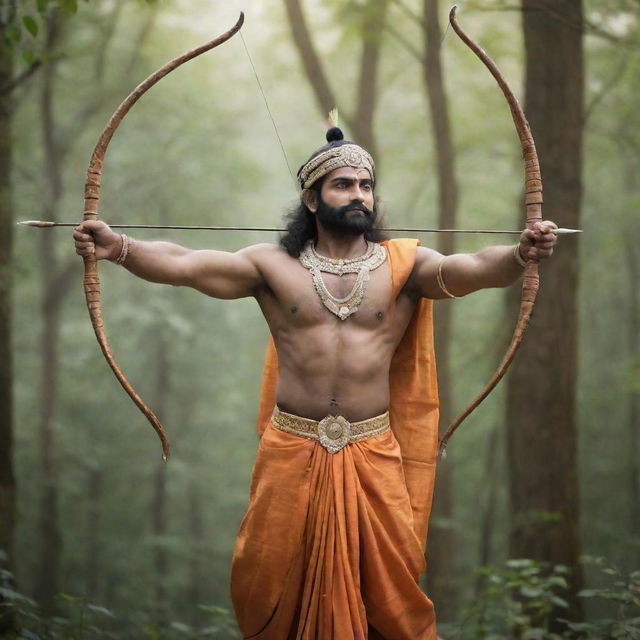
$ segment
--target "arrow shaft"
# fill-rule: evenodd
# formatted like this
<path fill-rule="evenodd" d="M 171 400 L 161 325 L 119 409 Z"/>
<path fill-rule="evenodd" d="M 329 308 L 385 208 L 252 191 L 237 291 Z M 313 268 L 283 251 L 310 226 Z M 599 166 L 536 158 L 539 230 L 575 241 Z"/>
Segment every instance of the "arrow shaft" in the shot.
<path fill-rule="evenodd" d="M 267 232 L 285 232 L 286 228 L 260 227 L 220 226 L 167 225 L 135 224 L 110 224 L 109 227 L 120 229 L 156 229 L 202 231 L 244 231 Z M 381 231 L 392 232 L 437 233 L 480 234 L 520 235 L 523 231 L 519 230 L 466 229 L 451 229 L 417 228 L 410 227 L 406 228 L 392 227 L 394 228 L 381 228 Z M 41 228 L 66 227 L 76 227 L 79 223 L 42 221 L 21 221 L 19 225 Z M 557 235 L 580 233 L 581 230 L 558 228 L 553 231 Z"/>

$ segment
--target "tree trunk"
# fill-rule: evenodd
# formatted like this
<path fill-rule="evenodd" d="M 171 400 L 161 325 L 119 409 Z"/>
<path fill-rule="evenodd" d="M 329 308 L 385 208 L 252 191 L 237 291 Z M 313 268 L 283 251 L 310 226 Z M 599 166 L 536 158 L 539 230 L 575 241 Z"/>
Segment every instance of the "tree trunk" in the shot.
<path fill-rule="evenodd" d="M 444 84 L 440 44 L 442 39 L 439 21 L 439 0 L 423 0 L 423 31 L 425 46 L 423 77 L 429 106 L 437 160 L 438 199 L 439 209 L 438 224 L 440 228 L 455 228 L 458 197 L 458 188 L 455 174 L 454 155 L 448 103 Z M 436 486 L 428 546 L 429 570 L 427 576 L 427 588 L 436 605 L 439 619 L 446 621 L 455 620 L 457 591 L 455 576 L 455 536 L 453 506 L 453 465 L 445 463 L 438 466 Z M 440 424 L 446 427 L 452 420 L 450 353 L 452 318 L 453 306 L 445 301 L 435 306 L 435 341 L 438 363 L 438 378 L 440 401 Z M 437 249 L 447 256 L 455 251 L 454 234 L 439 234 Z"/>
<path fill-rule="evenodd" d="M 363 45 L 360 64 L 358 98 L 354 116 L 351 123 L 356 141 L 370 152 L 373 158 L 377 158 L 377 152 L 376 137 L 374 131 L 374 117 L 377 104 L 377 84 L 382 38 L 388 6 L 388 0 L 371 0 L 364 16 L 361 29 L 362 45 Z"/>
<path fill-rule="evenodd" d="M 640 288 L 638 284 L 640 277 L 640 252 L 637 246 L 636 240 L 640 225 L 635 217 L 625 228 L 625 243 L 624 247 L 626 259 L 628 290 L 625 298 L 628 302 L 628 333 L 629 381 L 627 426 L 628 438 L 628 472 L 630 496 L 629 523 L 628 532 L 640 532 L 640 386 L 637 381 L 637 373 L 640 369 Z M 629 202 L 633 204 L 640 185 L 638 173 L 638 163 L 624 154 L 623 159 L 625 170 L 625 191 Z M 640 550 L 635 547 L 633 566 L 637 566 L 640 561 Z M 640 149 L 633 148 L 634 158 Z"/>
<path fill-rule="evenodd" d="M 164 585 L 167 572 L 168 562 L 166 547 L 167 521 L 167 499 L 166 466 L 161 460 L 157 465 L 154 474 L 154 490 L 151 508 L 153 535 L 155 540 L 154 553 L 154 560 L 156 592 L 156 607 L 159 615 L 164 616 L 166 597 Z M 153 405 L 160 420 L 164 421 L 166 414 L 166 400 L 169 389 L 169 369 L 168 346 L 163 335 L 162 330 L 159 326 L 156 330 L 156 374 L 154 400 Z"/>
<path fill-rule="evenodd" d="M 336 101 L 325 74 L 319 57 L 313 44 L 299 0 L 284 0 L 286 10 L 293 41 L 298 51 L 306 75 L 314 91 L 314 95 L 320 112 L 325 115 L 336 106 Z"/>
<path fill-rule="evenodd" d="M 96 462 L 95 466 L 89 469 L 87 482 L 88 490 L 87 528 L 86 567 L 87 594 L 90 600 L 99 602 L 100 576 L 100 563 L 102 516 L 102 506 L 101 502 L 103 486 L 103 472 Z"/>
<path fill-rule="evenodd" d="M 39 237 L 42 291 L 41 298 L 41 316 L 43 320 L 40 343 L 41 365 L 39 398 L 40 402 L 40 417 L 39 436 L 43 483 L 41 490 L 38 529 L 41 537 L 35 594 L 37 599 L 46 612 L 51 612 L 59 589 L 60 560 L 62 552 L 62 540 L 58 520 L 58 476 L 57 472 L 55 423 L 58 399 L 58 386 L 60 315 L 62 298 L 58 274 L 59 266 L 52 238 L 43 234 Z M 56 64 L 52 61 L 45 67 L 40 98 L 45 166 L 46 196 L 43 200 L 43 220 L 56 220 L 57 209 L 62 195 L 61 159 L 55 142 L 54 91 Z M 56 16 L 52 14 L 47 21 L 46 51 L 53 52 L 59 33 L 59 26 Z"/>
<path fill-rule="evenodd" d="M 490 434 L 487 444 L 485 471 L 485 479 L 483 485 L 487 487 L 482 512 L 482 521 L 480 539 L 478 564 L 482 567 L 489 566 L 492 562 L 491 551 L 498 500 L 498 493 L 501 482 L 504 478 L 504 473 L 497 470 L 502 469 L 499 452 L 501 435 L 503 430 L 501 425 L 495 425 Z M 485 576 L 479 573 L 476 579 L 475 590 L 477 596 L 485 585 Z"/>
<path fill-rule="evenodd" d="M 197 623 L 201 617 L 196 606 L 204 601 L 204 594 L 203 585 L 205 581 L 203 571 L 206 564 L 201 556 L 202 545 L 204 536 L 204 527 L 201 504 L 198 485 L 193 479 L 190 486 L 189 495 L 188 527 L 191 550 L 191 556 L 189 568 L 189 600 L 193 608 L 194 614 L 193 624 Z"/>
<path fill-rule="evenodd" d="M 12 559 L 15 516 L 16 487 L 13 466 L 13 410 L 12 381 L 13 375 L 11 322 L 12 312 L 11 289 L 11 272 L 13 225 L 11 194 L 11 163 L 12 159 L 11 138 L 12 106 L 10 94 L 0 89 L 0 361 L 1 365 L 0 370 L 0 548 L 8 554 L 9 563 Z M 9 85 L 13 74 L 13 51 L 3 34 L 0 34 L 0 88 Z M 0 567 L 5 565 L 0 558 Z"/>
<path fill-rule="evenodd" d="M 575 400 L 576 395 L 578 258 L 577 243 L 572 242 L 559 247 L 550 263 L 542 268 L 542 287 L 529 333 L 513 366 L 507 389 L 508 454 L 510 463 L 510 497 L 512 513 L 510 552 L 512 557 L 526 557 L 569 566 L 572 570 L 569 616 L 577 620 L 581 615 L 580 605 L 575 595 L 583 580 L 578 563 L 580 551 Z M 563 226 L 580 228 L 583 114 L 582 4 L 580 0 L 522 0 L 526 59 L 526 111 L 537 143 L 545 187 L 545 218 L 561 221 Z"/>
<path fill-rule="evenodd" d="M 629 410 L 627 419 L 629 443 L 628 451 L 629 459 L 629 471 L 631 503 L 629 531 L 637 533 L 640 529 L 640 389 L 637 383 L 631 386 L 629 393 Z M 629 303 L 628 319 L 629 325 L 629 354 L 633 369 L 637 371 L 640 366 L 640 290 L 638 284 L 640 276 L 640 256 L 633 236 L 633 241 L 628 241 L 626 245 L 629 291 L 627 296 Z M 640 553 L 636 551 L 636 564 Z"/>
<path fill-rule="evenodd" d="M 376 139 L 373 127 L 373 123 L 377 102 L 377 84 L 381 43 L 389 0 L 371 0 L 358 10 L 363 12 L 361 29 L 362 49 L 357 94 L 358 100 L 351 116 L 338 101 L 332 90 L 311 37 L 299 0 L 284 0 L 287 15 L 294 44 L 299 54 L 305 74 L 310 85 L 321 113 L 326 116 L 332 108 L 340 106 L 341 118 L 353 133 L 356 142 L 366 148 L 376 160 Z"/>
<path fill-rule="evenodd" d="M 0 448 L 0 549 L 8 555 L 0 557 L 0 569 L 11 569 L 13 565 L 13 547 L 16 516 L 16 485 L 13 464 L 13 416 L 14 410 L 12 388 L 13 373 L 11 324 L 12 318 L 11 275 L 13 228 L 12 195 L 11 191 L 12 147 L 12 120 L 13 106 L 9 92 L 1 89 L 9 84 L 13 76 L 13 49 L 0 32 L 0 364 Z M 16 621 L 13 614 L 0 617 L 0 636 L 15 629 Z M 0 594 L 0 606 L 4 605 L 4 598 Z M 0 30 L 5 25 L 0 24 Z"/>

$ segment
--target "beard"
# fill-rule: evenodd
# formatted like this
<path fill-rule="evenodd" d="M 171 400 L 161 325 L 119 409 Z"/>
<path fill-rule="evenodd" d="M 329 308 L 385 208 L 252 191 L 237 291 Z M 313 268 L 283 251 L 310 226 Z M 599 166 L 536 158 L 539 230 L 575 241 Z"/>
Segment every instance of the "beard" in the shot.
<path fill-rule="evenodd" d="M 362 203 L 358 202 L 354 202 L 335 208 L 328 205 L 318 193 L 319 202 L 316 214 L 317 219 L 328 233 L 335 235 L 344 235 L 357 236 L 370 231 L 374 226 L 377 215 L 375 204 L 372 211 Z M 363 213 L 358 215 L 348 213 L 357 210 Z"/>

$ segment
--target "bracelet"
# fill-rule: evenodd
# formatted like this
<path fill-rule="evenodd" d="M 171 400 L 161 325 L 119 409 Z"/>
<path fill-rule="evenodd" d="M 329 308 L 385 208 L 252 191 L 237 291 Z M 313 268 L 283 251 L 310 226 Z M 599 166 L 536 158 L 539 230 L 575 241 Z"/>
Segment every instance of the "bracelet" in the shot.
<path fill-rule="evenodd" d="M 439 263 L 436 277 L 437 283 L 443 293 L 444 293 L 450 298 L 458 298 L 448 291 L 444 283 L 442 272 L 443 263 L 448 256 L 443 256 Z"/>
<path fill-rule="evenodd" d="M 123 265 L 123 264 L 127 257 L 129 251 L 130 245 L 130 238 L 125 234 L 121 234 L 122 242 L 122 247 L 120 253 L 114 262 L 119 265 Z"/>
<path fill-rule="evenodd" d="M 526 260 L 522 258 L 522 256 L 520 252 L 520 245 L 518 244 L 514 247 L 513 256 L 515 260 L 520 266 L 524 268 L 527 264 Z"/>

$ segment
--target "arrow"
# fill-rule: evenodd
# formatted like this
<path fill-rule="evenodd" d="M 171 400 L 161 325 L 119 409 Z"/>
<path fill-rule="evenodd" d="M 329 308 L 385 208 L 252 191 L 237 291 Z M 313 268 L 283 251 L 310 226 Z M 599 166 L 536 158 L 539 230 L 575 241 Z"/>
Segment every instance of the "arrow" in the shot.
<path fill-rule="evenodd" d="M 111 224 L 109 227 L 123 229 L 156 229 L 204 231 L 230 231 L 285 232 L 286 228 L 260 227 L 214 226 L 165 225 L 129 224 Z M 485 234 L 521 235 L 522 230 L 461 229 L 408 228 L 395 228 L 381 228 L 380 231 L 394 232 L 437 233 Z M 28 220 L 18 222 L 19 225 L 40 228 L 65 227 L 76 227 L 80 223 Z M 582 233 L 580 229 L 556 228 L 551 231 L 556 235 L 564 235 Z"/>

